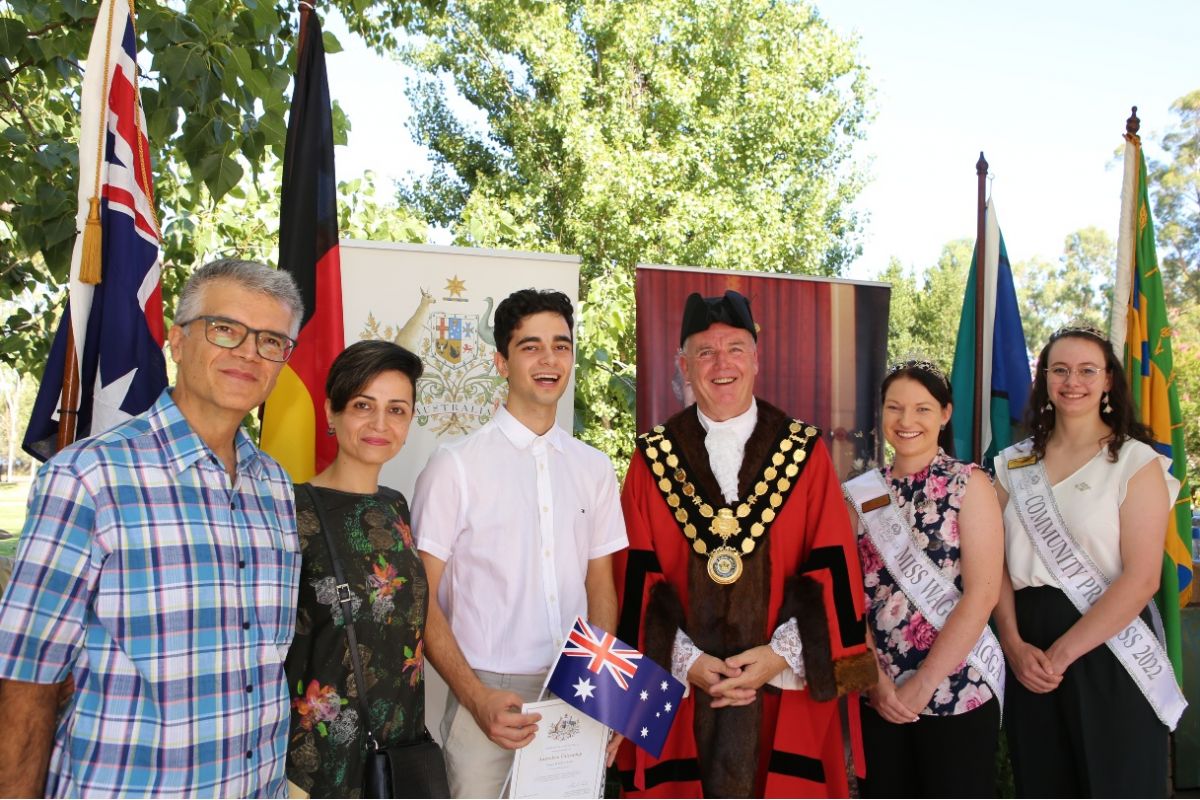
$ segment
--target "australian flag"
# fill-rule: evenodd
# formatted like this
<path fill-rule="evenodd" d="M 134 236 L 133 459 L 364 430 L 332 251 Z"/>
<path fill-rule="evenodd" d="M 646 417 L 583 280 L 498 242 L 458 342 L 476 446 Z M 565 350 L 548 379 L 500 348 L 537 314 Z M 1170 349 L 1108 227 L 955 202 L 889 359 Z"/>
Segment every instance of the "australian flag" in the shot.
<path fill-rule="evenodd" d="M 77 227 L 67 305 L 54 340 L 23 443 L 23 450 L 43 461 L 55 453 L 59 424 L 70 424 L 70 417 L 60 419 L 60 409 L 79 410 L 71 441 L 106 429 L 150 408 L 167 383 L 163 346 L 164 335 L 159 228 L 154 209 L 150 154 L 137 83 L 136 46 L 130 2 L 102 0 L 89 52 L 82 89 Z M 100 282 L 94 285 L 80 281 L 85 226 L 93 199 L 98 201 L 101 238 Z M 63 393 L 64 376 L 71 344 L 78 377 L 78 405 Z"/>
<path fill-rule="evenodd" d="M 563 700 L 623 735 L 656 758 L 660 755 L 686 687 L 667 671 L 613 635 L 589 624 L 581 617 L 577 617 L 547 682 L 547 688 Z"/>

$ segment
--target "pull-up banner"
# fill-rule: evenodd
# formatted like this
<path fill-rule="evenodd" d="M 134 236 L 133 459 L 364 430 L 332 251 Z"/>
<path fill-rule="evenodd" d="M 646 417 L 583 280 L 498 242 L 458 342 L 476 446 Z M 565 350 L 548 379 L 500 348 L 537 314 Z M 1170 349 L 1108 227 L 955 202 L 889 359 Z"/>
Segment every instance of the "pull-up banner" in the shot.
<path fill-rule="evenodd" d="M 793 416 L 820 427 L 824 433 L 840 480 L 878 465 L 882 446 L 876 435 L 879 405 L 878 390 L 886 368 L 890 285 L 883 283 L 749 272 L 642 265 L 636 271 L 637 339 L 637 431 L 647 431 L 690 403 L 678 366 L 679 334 L 685 300 L 691 292 L 717 297 L 730 288 L 748 297 L 758 329 L 759 370 L 754 393 Z"/>

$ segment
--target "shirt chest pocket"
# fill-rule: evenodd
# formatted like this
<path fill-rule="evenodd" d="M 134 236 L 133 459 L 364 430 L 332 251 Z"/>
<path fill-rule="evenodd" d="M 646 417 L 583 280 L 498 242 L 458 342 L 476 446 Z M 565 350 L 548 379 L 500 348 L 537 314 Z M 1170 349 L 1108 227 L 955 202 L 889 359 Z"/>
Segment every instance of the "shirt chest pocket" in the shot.
<path fill-rule="evenodd" d="M 250 555 L 254 560 L 252 579 L 248 591 L 253 600 L 248 616 L 261 637 L 264 644 L 273 642 L 284 654 L 293 639 L 295 623 L 296 600 L 301 568 L 301 554 L 297 551 L 275 548 L 259 548 L 252 551 Z"/>

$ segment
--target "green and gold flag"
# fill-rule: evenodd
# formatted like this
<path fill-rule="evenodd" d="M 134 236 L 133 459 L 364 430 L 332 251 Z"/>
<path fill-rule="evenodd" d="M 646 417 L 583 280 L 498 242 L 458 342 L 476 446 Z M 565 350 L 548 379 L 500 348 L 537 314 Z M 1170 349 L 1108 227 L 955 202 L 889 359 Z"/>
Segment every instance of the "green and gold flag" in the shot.
<path fill-rule="evenodd" d="M 1193 577 L 1191 551 L 1191 491 L 1188 479 L 1184 431 L 1174 373 L 1170 325 L 1167 318 L 1162 275 L 1158 267 L 1153 226 L 1148 197 L 1145 160 L 1137 134 L 1126 134 L 1125 171 L 1111 330 L 1112 340 L 1118 354 L 1122 354 L 1138 419 L 1152 430 L 1155 449 L 1172 460 L 1171 473 L 1182 483 L 1168 526 L 1160 590 L 1155 599 L 1163 616 L 1167 651 L 1178 679 L 1182 682 L 1180 609 L 1191 601 Z"/>

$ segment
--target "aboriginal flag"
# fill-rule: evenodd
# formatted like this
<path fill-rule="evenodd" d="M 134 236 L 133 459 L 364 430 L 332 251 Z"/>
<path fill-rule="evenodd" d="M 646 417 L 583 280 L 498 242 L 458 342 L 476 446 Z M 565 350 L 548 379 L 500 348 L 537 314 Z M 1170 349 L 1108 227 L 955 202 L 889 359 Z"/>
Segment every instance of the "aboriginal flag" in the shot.
<path fill-rule="evenodd" d="M 325 433 L 328 425 L 324 411 L 324 386 L 331 361 L 343 350 L 344 342 L 331 106 L 320 23 L 316 15 L 302 4 L 297 70 L 285 150 L 281 208 L 279 265 L 294 276 L 303 296 L 305 315 L 293 356 L 285 366 L 264 408 L 261 447 L 282 464 L 294 481 L 305 482 L 331 462 L 336 453 L 336 442 Z"/>

